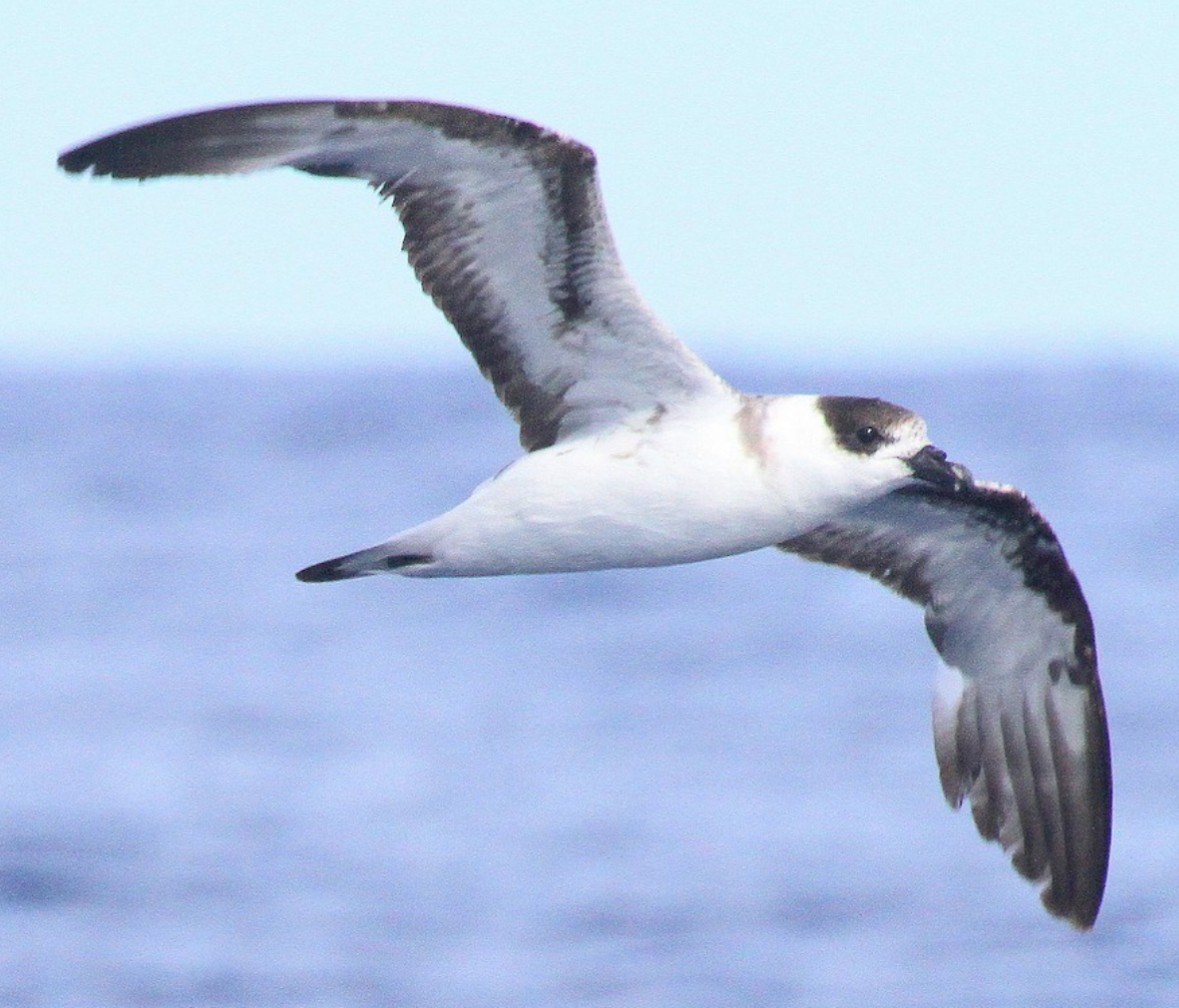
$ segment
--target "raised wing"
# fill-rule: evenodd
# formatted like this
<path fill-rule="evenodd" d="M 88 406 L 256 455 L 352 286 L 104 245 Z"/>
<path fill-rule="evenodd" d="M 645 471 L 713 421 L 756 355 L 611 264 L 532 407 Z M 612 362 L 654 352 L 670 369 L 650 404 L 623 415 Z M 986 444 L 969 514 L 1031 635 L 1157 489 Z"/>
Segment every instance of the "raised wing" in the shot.
<path fill-rule="evenodd" d="M 573 433 L 613 423 L 631 413 L 697 395 L 721 393 L 728 387 L 650 313 L 623 269 L 613 243 L 597 179 L 595 155 L 587 146 L 527 122 L 472 109 L 415 101 L 297 101 L 227 107 L 159 120 L 103 137 L 62 154 L 57 163 L 67 171 L 141 179 L 169 175 L 226 174 L 287 165 L 316 175 L 364 178 L 392 201 L 405 228 L 404 248 L 420 282 L 456 329 L 501 399 L 519 421 L 523 446 L 534 451 Z"/>
<path fill-rule="evenodd" d="M 1112 789 L 1108 734 L 1098 674 L 1093 626 L 1081 589 L 1050 527 L 1021 492 L 992 484 L 966 483 L 953 490 L 909 485 L 814 531 L 780 544 L 785 551 L 863 572 L 924 607 L 928 634 L 949 668 L 934 698 L 933 722 L 935 746 L 944 794 L 954 808 L 968 795 L 976 824 L 983 837 L 1000 842 L 1022 876 L 1045 884 L 1041 895 L 1046 909 L 1084 929 L 1093 925 L 1104 891 L 1110 844 Z"/>

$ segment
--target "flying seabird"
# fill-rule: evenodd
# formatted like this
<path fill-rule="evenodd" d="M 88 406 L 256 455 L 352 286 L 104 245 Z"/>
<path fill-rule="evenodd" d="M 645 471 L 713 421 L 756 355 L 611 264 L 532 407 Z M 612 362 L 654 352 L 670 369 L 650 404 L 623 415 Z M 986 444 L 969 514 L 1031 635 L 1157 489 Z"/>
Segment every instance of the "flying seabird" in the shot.
<path fill-rule="evenodd" d="M 140 180 L 167 175 L 233 174 L 286 165 L 316 175 L 362 178 L 393 204 L 405 228 L 404 249 L 421 284 L 449 320 L 519 425 L 524 454 L 452 510 L 375 546 L 300 570 L 303 581 L 328 581 L 379 573 L 429 577 L 533 573 L 679 564 L 773 546 L 803 557 L 861 571 L 924 607 L 926 628 L 946 667 L 935 690 L 932 725 L 942 788 L 952 807 L 968 797 L 980 834 L 1003 845 L 1019 873 L 1040 884 L 1045 908 L 1084 929 L 1093 925 L 1103 896 L 1109 854 L 1112 788 L 1109 746 L 1090 612 L 1053 530 L 1023 494 L 1011 487 L 978 481 L 931 444 L 920 416 L 879 399 L 822 395 L 752 395 L 733 390 L 650 312 L 622 267 L 609 230 L 591 148 L 556 132 L 507 116 L 429 102 L 320 100 L 266 103 L 213 109 L 154 121 L 93 140 L 59 156 L 64 170 Z"/>

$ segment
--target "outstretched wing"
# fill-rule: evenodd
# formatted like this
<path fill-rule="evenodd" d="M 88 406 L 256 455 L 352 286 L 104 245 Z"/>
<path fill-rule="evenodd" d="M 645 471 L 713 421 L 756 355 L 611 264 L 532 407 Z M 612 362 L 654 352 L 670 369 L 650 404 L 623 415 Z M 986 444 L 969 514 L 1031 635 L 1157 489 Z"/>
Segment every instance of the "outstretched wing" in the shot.
<path fill-rule="evenodd" d="M 642 301 L 619 261 L 605 214 L 592 150 L 580 143 L 527 122 L 472 109 L 415 101 L 297 101 L 226 107 L 155 121 L 106 136 L 62 154 L 57 163 L 67 171 L 141 179 L 169 175 L 227 174 L 287 165 L 312 174 L 364 178 L 393 202 L 405 228 L 404 248 L 421 283 L 452 324 L 520 425 L 522 444 L 533 451 L 578 431 L 612 423 L 630 413 L 728 387 L 660 323 Z"/>
<path fill-rule="evenodd" d="M 952 807 L 969 797 L 975 821 L 983 837 L 1000 842 L 1021 875 L 1044 884 L 1042 900 L 1049 911 L 1085 929 L 1094 923 L 1102 899 L 1109 855 L 1112 792 L 1109 741 L 1097 667 L 1093 626 L 1081 589 L 1052 530 L 1024 495 L 1013 489 L 985 483 L 967 483 L 953 490 L 911 485 L 779 546 L 804 557 L 859 570 L 924 606 L 927 632 L 949 668 L 935 695 L 933 717 L 935 747 L 943 789 Z"/>

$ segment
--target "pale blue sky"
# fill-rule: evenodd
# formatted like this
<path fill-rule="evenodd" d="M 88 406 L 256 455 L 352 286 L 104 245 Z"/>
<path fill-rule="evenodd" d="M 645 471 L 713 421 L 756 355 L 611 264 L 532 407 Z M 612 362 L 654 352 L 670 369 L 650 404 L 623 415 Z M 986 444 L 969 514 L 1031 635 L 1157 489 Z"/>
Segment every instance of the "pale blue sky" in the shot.
<path fill-rule="evenodd" d="M 52 0 L 6 12 L 0 164 L 5 265 L 0 274 L 0 357 L 20 361 L 221 359 L 326 362 L 462 359 L 457 340 L 418 290 L 401 255 L 395 217 L 363 185 L 277 173 L 244 179 L 116 183 L 66 177 L 53 166 L 57 150 L 132 121 L 218 103 L 299 96 L 422 97 L 477 105 L 543 122 L 596 147 L 615 233 L 627 264 L 655 310 L 711 359 L 762 357 L 803 362 L 954 362 L 989 357 L 1016 343 L 1029 357 L 1179 361 L 1179 3 L 580 3 L 222 2 L 141 4 Z"/>

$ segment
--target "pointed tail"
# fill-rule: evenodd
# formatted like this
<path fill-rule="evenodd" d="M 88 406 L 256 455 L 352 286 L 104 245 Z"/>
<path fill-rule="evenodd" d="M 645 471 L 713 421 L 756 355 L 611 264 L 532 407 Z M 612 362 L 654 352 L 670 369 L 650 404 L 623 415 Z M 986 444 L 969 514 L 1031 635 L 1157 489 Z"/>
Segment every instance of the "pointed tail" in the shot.
<path fill-rule="evenodd" d="M 335 581 L 394 571 L 410 566 L 428 563 L 434 558 L 427 554 L 398 554 L 390 555 L 388 545 L 366 549 L 309 566 L 297 572 L 296 577 L 302 582 L 322 582 Z"/>

